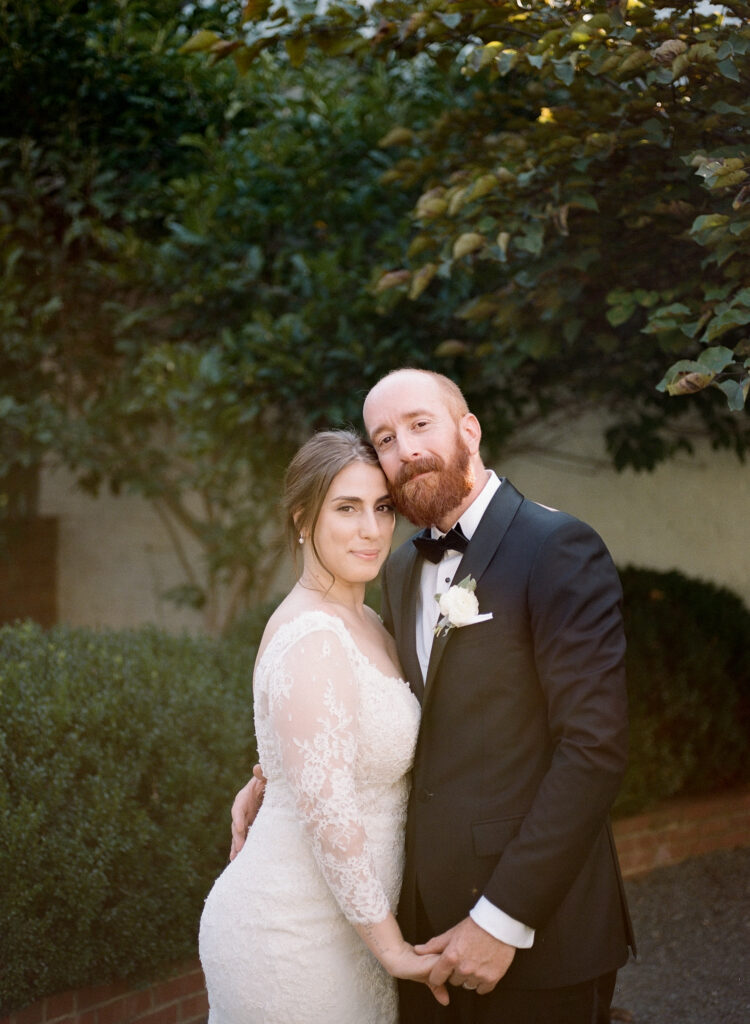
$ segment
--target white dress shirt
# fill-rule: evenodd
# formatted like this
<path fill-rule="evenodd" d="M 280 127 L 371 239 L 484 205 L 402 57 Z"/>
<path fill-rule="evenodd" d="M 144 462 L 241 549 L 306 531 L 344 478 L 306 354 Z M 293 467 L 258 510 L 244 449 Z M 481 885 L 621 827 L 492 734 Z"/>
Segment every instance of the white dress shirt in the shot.
<path fill-rule="evenodd" d="M 439 611 L 435 595 L 440 595 L 448 590 L 461 560 L 463 553 L 449 549 L 438 564 L 424 559 L 421 573 L 417 625 L 416 649 L 423 678 L 426 683 L 427 673 L 435 626 L 439 617 Z M 470 912 L 471 918 L 482 928 L 496 938 L 518 948 L 530 948 L 533 944 L 535 931 L 508 915 L 482 896 Z M 471 539 L 493 496 L 501 485 L 501 481 L 491 469 L 484 488 L 458 521 L 467 540 Z M 437 528 L 432 527 L 432 536 L 437 538 L 443 535 Z"/>

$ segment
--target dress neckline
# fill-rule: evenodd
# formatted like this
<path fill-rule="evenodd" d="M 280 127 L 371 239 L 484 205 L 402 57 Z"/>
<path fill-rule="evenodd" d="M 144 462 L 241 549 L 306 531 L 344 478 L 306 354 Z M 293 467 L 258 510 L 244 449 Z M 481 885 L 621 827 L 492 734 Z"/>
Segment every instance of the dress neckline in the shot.
<path fill-rule="evenodd" d="M 361 650 L 343 619 L 334 613 L 318 609 L 307 609 L 280 624 L 275 630 L 272 636 L 267 643 L 258 661 L 256 668 L 258 670 L 266 655 L 277 639 L 287 628 L 309 617 L 320 617 L 335 622 L 337 627 L 337 633 L 344 635 L 348 644 L 362 662 L 379 674 L 382 678 L 405 685 L 411 690 L 409 683 L 401 676 L 388 674 L 381 669 Z"/>

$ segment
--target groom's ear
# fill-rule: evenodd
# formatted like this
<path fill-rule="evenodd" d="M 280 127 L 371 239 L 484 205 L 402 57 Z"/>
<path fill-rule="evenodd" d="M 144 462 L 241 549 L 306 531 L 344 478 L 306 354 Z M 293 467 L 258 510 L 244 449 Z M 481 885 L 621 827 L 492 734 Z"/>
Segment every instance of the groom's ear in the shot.
<path fill-rule="evenodd" d="M 459 430 L 469 450 L 471 455 L 476 455 L 479 451 L 482 434 L 481 427 L 478 420 L 474 414 L 470 413 L 466 413 L 461 418 L 459 422 Z"/>

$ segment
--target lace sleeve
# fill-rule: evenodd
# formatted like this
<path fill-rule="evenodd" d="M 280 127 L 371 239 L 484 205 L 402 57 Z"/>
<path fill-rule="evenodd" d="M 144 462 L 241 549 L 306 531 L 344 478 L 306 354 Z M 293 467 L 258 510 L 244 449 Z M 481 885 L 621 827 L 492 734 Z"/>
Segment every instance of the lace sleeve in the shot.
<path fill-rule="evenodd" d="M 310 632 L 287 649 L 270 703 L 272 723 L 278 737 L 284 770 L 291 786 L 317 862 L 333 894 L 347 919 L 354 924 L 373 924 L 384 919 L 390 909 L 384 889 L 377 876 L 360 812 L 354 774 L 357 752 L 357 704 L 356 669 L 341 640 L 330 627 Z"/>

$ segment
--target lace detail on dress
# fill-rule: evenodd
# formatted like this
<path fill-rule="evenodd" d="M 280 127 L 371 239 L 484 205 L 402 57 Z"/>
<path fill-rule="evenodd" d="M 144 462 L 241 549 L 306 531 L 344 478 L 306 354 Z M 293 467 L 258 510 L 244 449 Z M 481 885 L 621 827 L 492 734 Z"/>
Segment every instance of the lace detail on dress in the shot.
<path fill-rule="evenodd" d="M 376 871 L 367 838 L 356 791 L 355 771 L 358 749 L 358 673 L 363 657 L 354 646 L 345 627 L 335 617 L 318 614 L 311 624 L 311 614 L 281 627 L 270 643 L 280 637 L 272 658 L 267 648 L 255 680 L 266 693 L 269 721 L 277 738 L 283 771 L 292 789 L 299 814 L 309 836 L 316 861 L 348 921 L 360 924 L 380 922 L 389 912 L 389 902 Z M 256 728 L 260 731 L 263 724 L 256 720 Z"/>

